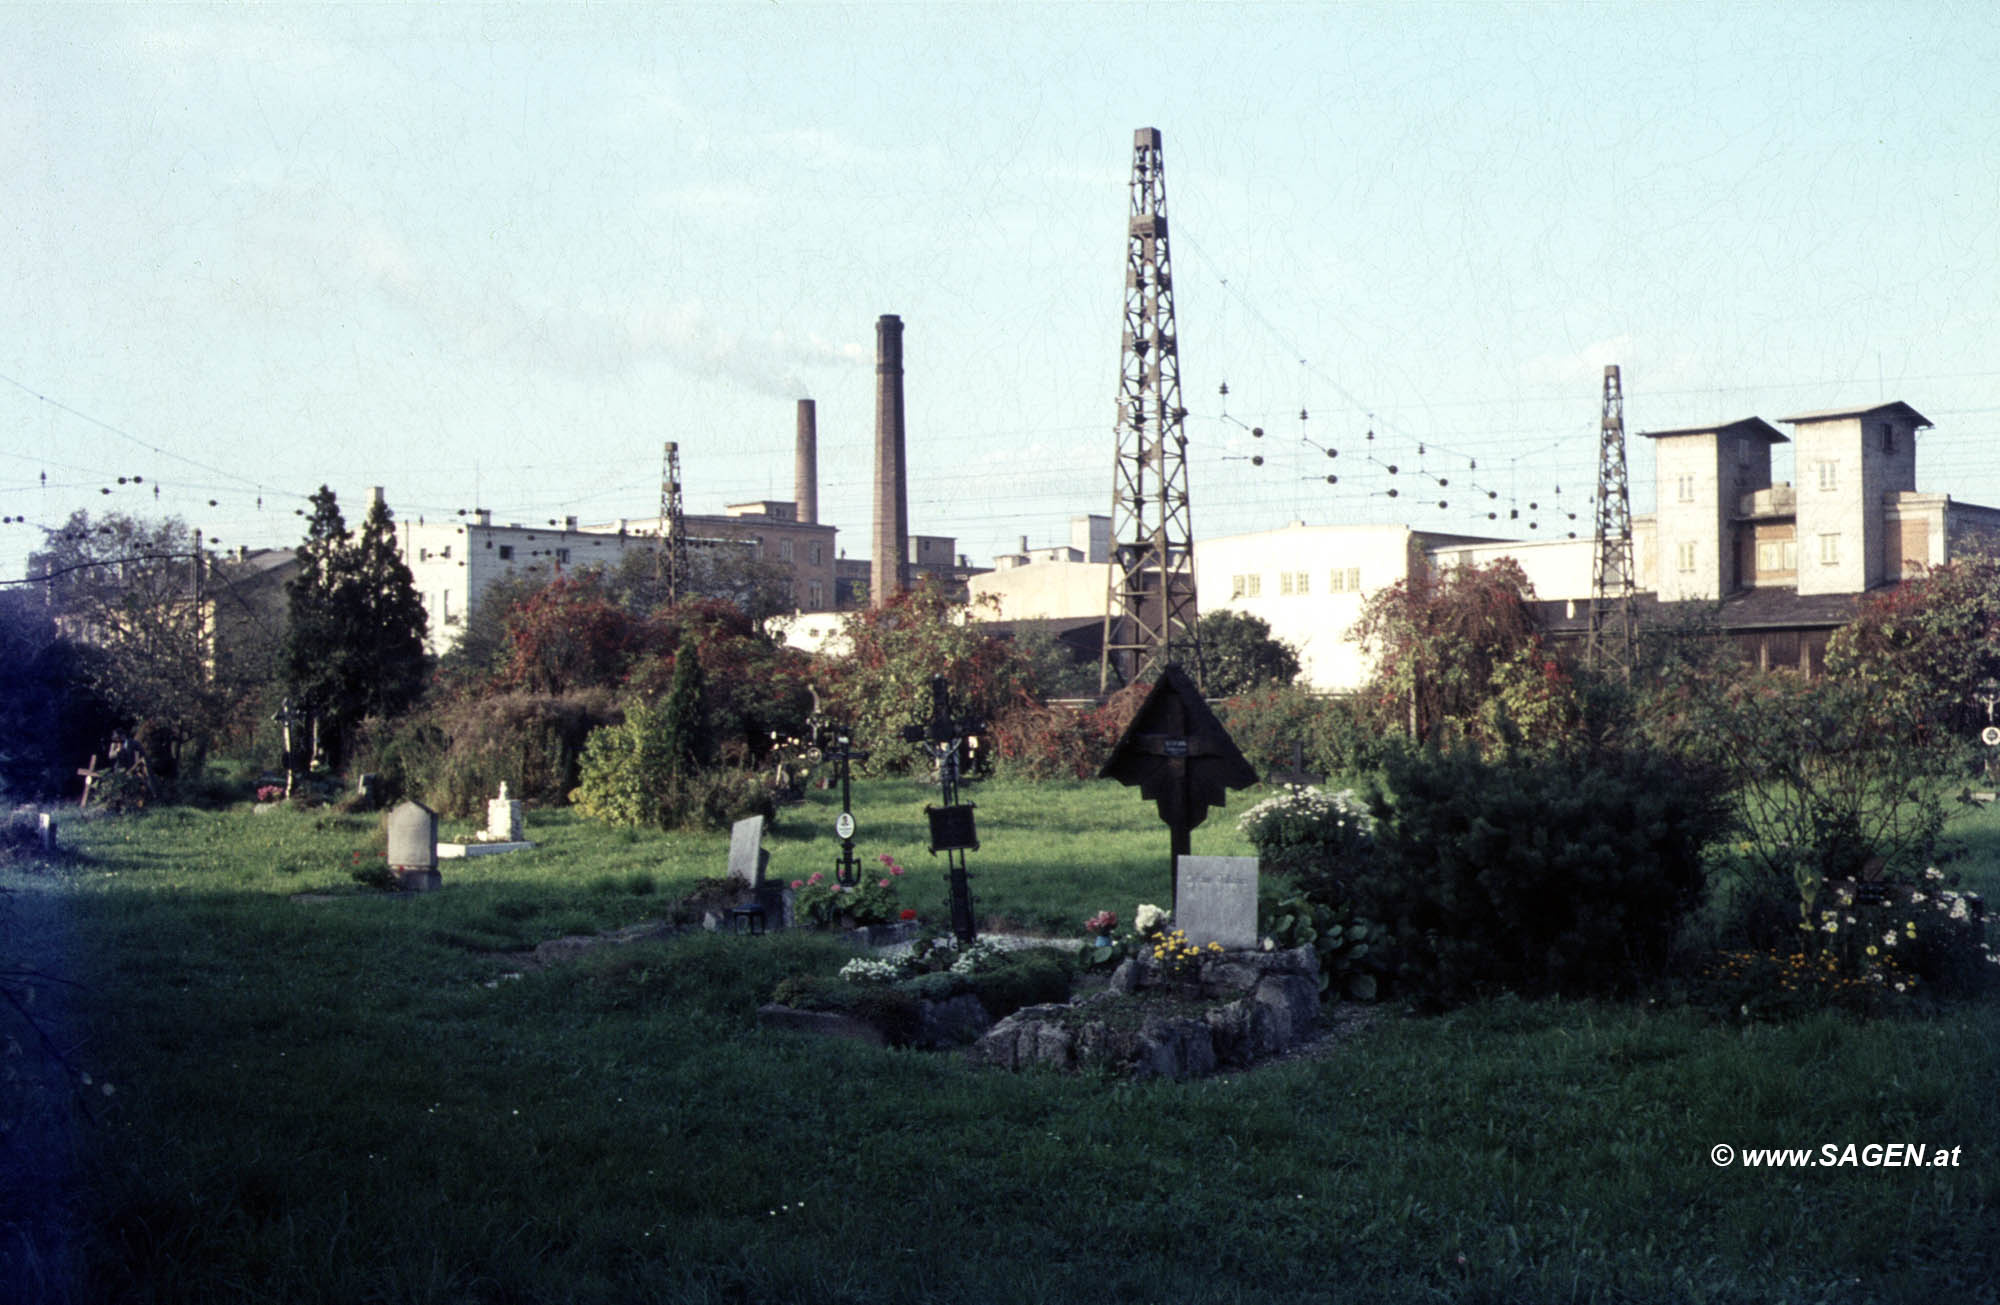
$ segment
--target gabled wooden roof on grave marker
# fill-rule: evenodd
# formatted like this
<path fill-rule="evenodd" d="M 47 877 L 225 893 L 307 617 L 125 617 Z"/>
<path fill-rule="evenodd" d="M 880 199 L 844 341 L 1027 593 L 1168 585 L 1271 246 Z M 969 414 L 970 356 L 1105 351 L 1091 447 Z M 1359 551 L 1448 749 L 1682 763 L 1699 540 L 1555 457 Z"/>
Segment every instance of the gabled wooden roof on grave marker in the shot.
<path fill-rule="evenodd" d="M 1162 820 L 1171 827 L 1190 829 L 1202 823 L 1210 807 L 1226 805 L 1226 791 L 1256 785 L 1259 777 L 1205 701 L 1198 687 L 1176 663 L 1165 665 L 1161 675 L 1113 749 L 1099 776 L 1140 788 L 1143 795 L 1154 800 Z"/>

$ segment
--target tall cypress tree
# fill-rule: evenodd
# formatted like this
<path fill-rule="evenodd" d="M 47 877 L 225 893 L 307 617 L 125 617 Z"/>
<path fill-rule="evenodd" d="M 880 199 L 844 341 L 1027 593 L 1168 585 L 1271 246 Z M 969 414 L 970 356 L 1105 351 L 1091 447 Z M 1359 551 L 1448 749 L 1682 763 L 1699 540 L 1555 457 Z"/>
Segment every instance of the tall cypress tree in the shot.
<path fill-rule="evenodd" d="M 348 731 L 365 716 L 398 714 L 422 693 L 426 667 L 424 641 L 428 623 L 410 573 L 396 549 L 390 515 L 383 502 L 373 504 L 358 540 L 347 528 L 332 490 L 324 485 L 313 497 L 306 538 L 297 551 L 299 571 L 288 587 L 290 619 L 286 650 L 287 682 L 295 705 L 313 715 L 321 759 L 331 766 L 340 764 Z"/>

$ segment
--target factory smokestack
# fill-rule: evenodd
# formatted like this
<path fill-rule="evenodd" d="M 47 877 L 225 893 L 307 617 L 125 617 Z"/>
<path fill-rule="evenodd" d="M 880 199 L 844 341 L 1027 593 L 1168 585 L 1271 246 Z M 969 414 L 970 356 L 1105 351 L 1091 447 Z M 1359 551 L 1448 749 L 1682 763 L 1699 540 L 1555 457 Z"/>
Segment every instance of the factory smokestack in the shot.
<path fill-rule="evenodd" d="M 903 323 L 895 314 L 878 318 L 877 403 L 875 451 L 874 515 L 871 578 L 871 605 L 880 606 L 907 588 L 908 525 L 902 347 Z"/>
<path fill-rule="evenodd" d="M 816 419 L 816 405 L 814 399 L 804 398 L 797 401 L 796 449 L 795 454 L 795 494 L 797 518 L 801 523 L 817 524 Z"/>

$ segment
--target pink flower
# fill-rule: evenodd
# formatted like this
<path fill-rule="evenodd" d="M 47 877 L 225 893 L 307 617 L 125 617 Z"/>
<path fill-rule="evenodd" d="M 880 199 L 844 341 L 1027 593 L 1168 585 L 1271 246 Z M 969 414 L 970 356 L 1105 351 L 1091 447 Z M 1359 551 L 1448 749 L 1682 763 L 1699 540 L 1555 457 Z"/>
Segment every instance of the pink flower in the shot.
<path fill-rule="evenodd" d="M 891 874 L 898 877 L 904 873 L 904 869 L 899 865 L 891 865 L 890 870 Z"/>
<path fill-rule="evenodd" d="M 821 883 L 824 877 L 823 872 L 814 872 L 807 881 L 809 885 L 817 885 Z"/>
<path fill-rule="evenodd" d="M 880 880 L 878 886 L 882 888 L 889 888 L 892 880 L 885 878 Z"/>
<path fill-rule="evenodd" d="M 878 861 L 885 866 L 894 864 L 891 854 L 879 854 Z"/>
<path fill-rule="evenodd" d="M 800 879 L 793 879 L 790 885 L 794 890 L 800 889 L 804 887 L 804 881 Z"/>

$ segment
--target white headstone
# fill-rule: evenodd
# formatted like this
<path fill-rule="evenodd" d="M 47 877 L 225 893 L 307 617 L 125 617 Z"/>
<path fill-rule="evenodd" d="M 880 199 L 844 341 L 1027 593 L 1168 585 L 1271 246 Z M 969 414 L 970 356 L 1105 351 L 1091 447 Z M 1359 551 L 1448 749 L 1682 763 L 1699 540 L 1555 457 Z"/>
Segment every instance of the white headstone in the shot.
<path fill-rule="evenodd" d="M 41 848 L 45 852 L 55 852 L 57 844 L 57 828 L 51 814 L 46 812 L 39 813 L 38 829 Z"/>
<path fill-rule="evenodd" d="M 507 797 L 507 785 L 503 782 L 500 787 L 500 796 L 488 802 L 488 817 L 487 826 L 480 836 L 482 841 L 495 842 L 524 842 L 523 802 Z"/>
<path fill-rule="evenodd" d="M 1178 860 L 1175 927 L 1185 932 L 1190 943 L 1198 947 L 1214 941 L 1231 950 L 1252 949 L 1257 943 L 1258 860 L 1254 857 L 1211 857 L 1183 856 Z"/>
<path fill-rule="evenodd" d="M 764 816 L 751 816 L 735 823 L 732 830 L 727 872 L 728 877 L 738 878 L 754 887 L 761 885 L 768 856 L 761 847 L 764 825 Z"/>

